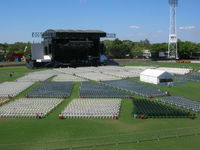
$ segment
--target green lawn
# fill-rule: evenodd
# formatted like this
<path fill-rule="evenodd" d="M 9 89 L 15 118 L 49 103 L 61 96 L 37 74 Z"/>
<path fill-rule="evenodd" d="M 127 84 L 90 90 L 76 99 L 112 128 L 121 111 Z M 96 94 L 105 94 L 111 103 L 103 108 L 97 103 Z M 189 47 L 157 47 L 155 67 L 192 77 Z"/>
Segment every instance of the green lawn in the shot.
<path fill-rule="evenodd" d="M 28 69 L 25 67 L 14 67 L 16 68 L 10 67 L 6 67 L 8 68 L 0 68 L 0 82 L 9 81 L 13 81 L 18 78 L 24 75 L 29 72 L 34 71 L 29 69 Z M 10 74 L 12 74 L 12 77 L 10 77 Z"/>
<path fill-rule="evenodd" d="M 85 143 L 93 141 L 98 142 L 100 138 L 94 139 L 91 137 L 112 136 L 114 137 L 100 139 L 106 142 L 109 140 L 116 140 L 116 136 L 120 134 L 130 134 L 132 135 L 127 137 L 134 137 L 137 133 L 144 132 L 143 136 L 147 136 L 148 132 L 153 133 L 158 130 L 182 128 L 187 127 L 194 127 L 199 126 L 200 123 L 199 114 L 197 119 L 191 120 L 186 118 L 176 119 L 150 119 L 142 120 L 132 118 L 132 112 L 133 108 L 131 99 L 123 99 L 120 117 L 118 120 L 105 119 L 64 119 L 62 120 L 57 117 L 71 99 L 78 97 L 78 91 L 81 83 L 76 83 L 73 88 L 72 95 L 68 98 L 48 115 L 47 117 L 40 120 L 28 118 L 9 118 L 11 119 L 0 118 L 0 150 L 12 150 L 45 149 L 65 147 L 70 144 L 70 139 L 72 143 L 77 142 L 77 146 L 81 143 Z M 117 145 L 98 147 L 93 146 L 85 149 L 94 149 L 101 150 L 99 149 L 111 150 L 115 149 L 134 150 L 156 150 L 160 149 L 165 150 L 171 149 L 172 150 L 195 150 L 199 149 L 199 141 L 200 135 L 187 137 L 175 138 L 158 141 L 145 142 L 130 144 Z M 187 84 L 170 87 L 158 87 L 164 90 L 170 91 L 174 95 L 184 96 L 196 100 L 200 100 L 200 83 L 188 82 Z M 23 68 L 1 68 L 0 73 L 18 72 L 18 77 L 23 74 L 30 71 L 30 70 Z M 23 97 L 28 91 L 36 85 L 33 85 L 32 87 L 17 96 L 17 98 Z M 18 144 L 21 143 L 30 143 L 16 146 L 14 145 L 6 146 L 1 144 Z M 91 138 L 90 140 L 82 141 L 75 141 L 75 139 L 86 138 Z M 61 141 L 59 142 L 48 142 L 50 141 Z M 40 142 L 45 143 L 47 144 L 40 144 Z"/>
<path fill-rule="evenodd" d="M 133 144 L 125 144 L 114 146 L 109 146 L 96 148 L 96 150 L 124 150 L 122 149 L 129 150 L 199 150 L 199 145 L 200 147 L 199 140 L 199 136 L 193 136 L 195 137 L 190 137 L 178 138 L 167 140 L 155 141 Z"/>
<path fill-rule="evenodd" d="M 186 68 L 193 68 L 194 70 L 195 71 L 200 70 L 200 64 L 185 63 L 181 63 L 167 62 L 163 62 L 149 61 L 146 61 L 142 62 L 121 62 L 120 65 L 123 66 L 149 66 L 164 67 L 171 67 Z"/>

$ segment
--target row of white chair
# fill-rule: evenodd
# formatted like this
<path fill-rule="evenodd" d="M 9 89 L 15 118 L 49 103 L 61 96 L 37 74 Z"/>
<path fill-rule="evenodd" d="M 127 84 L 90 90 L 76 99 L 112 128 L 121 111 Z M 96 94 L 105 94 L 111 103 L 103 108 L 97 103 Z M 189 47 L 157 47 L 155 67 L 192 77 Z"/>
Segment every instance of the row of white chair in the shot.
<path fill-rule="evenodd" d="M 78 82 L 87 81 L 87 80 L 73 75 L 67 74 L 60 74 L 58 75 L 52 79 L 52 81 L 61 82 L 69 82 L 67 81 L 72 82 Z"/>
<path fill-rule="evenodd" d="M 121 99 L 73 99 L 68 105 L 61 113 L 59 116 L 59 117 L 64 118 L 116 118 L 119 116 L 121 103 Z"/>
<path fill-rule="evenodd" d="M 24 76 L 17 79 L 18 82 L 29 81 L 35 81 L 33 82 L 38 81 L 44 81 L 53 76 L 58 74 L 60 73 L 53 70 L 46 70 L 44 71 L 38 71 L 29 73 Z"/>
<path fill-rule="evenodd" d="M 0 108 L 0 117 L 43 117 L 45 116 L 53 109 L 59 104 L 62 102 L 62 99 L 45 98 L 39 99 L 41 98 L 21 98 L 23 99 L 18 99 L 14 101 L 12 101 L 6 104 L 1 107 Z"/>
<path fill-rule="evenodd" d="M 76 73 L 75 75 L 77 76 L 91 80 L 98 81 L 102 81 L 113 80 L 117 80 L 121 79 L 121 78 L 110 75 L 108 75 L 98 72 L 100 73 L 92 72 L 86 72 L 82 73 Z"/>
<path fill-rule="evenodd" d="M 34 83 L 35 82 L 4 82 L 0 84 L 0 97 L 13 97 L 17 95 L 21 92 L 23 91 Z"/>

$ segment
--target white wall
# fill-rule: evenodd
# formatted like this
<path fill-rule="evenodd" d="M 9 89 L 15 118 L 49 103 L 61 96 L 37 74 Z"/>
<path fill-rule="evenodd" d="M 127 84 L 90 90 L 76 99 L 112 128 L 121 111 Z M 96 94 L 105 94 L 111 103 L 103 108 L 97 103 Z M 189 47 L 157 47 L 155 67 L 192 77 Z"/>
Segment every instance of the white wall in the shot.
<path fill-rule="evenodd" d="M 41 59 L 43 59 L 44 55 L 44 51 L 43 44 L 37 43 L 33 44 L 32 45 L 31 52 L 32 56 L 32 60 Z"/>
<path fill-rule="evenodd" d="M 140 81 L 154 84 L 159 84 L 159 79 L 156 77 L 147 76 L 143 75 L 140 75 Z"/>

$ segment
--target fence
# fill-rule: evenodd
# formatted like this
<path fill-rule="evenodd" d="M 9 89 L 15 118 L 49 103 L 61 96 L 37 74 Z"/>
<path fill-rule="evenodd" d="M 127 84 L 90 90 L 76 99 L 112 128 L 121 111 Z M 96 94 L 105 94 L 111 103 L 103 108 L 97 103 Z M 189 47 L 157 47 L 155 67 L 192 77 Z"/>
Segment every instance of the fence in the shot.
<path fill-rule="evenodd" d="M 65 140 L 59 140 L 47 142 L 36 143 L 32 143 L 10 144 L 0 144 L 0 149 L 5 150 L 79 150 L 77 149 L 84 150 L 102 150 L 100 149 L 109 150 L 118 150 L 121 146 L 121 149 L 124 149 L 123 146 L 131 145 L 143 142 L 154 141 L 159 141 L 165 139 L 177 138 L 182 137 L 200 135 L 200 127 L 189 127 L 187 128 L 181 128 L 166 130 L 160 130 L 145 132 L 137 132 L 130 134 L 125 134 L 109 136 L 96 137 L 88 138 L 77 139 Z"/>

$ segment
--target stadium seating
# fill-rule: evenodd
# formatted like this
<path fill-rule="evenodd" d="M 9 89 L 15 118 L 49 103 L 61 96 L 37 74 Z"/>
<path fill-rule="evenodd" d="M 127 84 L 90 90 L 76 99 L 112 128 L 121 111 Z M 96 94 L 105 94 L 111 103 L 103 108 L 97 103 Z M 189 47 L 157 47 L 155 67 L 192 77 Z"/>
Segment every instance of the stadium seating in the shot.
<path fill-rule="evenodd" d="M 200 72 L 197 72 L 191 75 L 180 75 L 176 76 L 176 78 L 184 80 L 188 80 L 198 82 L 200 82 Z"/>
<path fill-rule="evenodd" d="M 189 73 L 193 70 L 192 69 L 184 68 L 177 68 L 163 67 L 159 67 L 155 69 L 162 70 L 163 70 L 172 74 L 180 75 L 184 75 Z"/>
<path fill-rule="evenodd" d="M 0 107 L 0 117 L 8 118 L 11 117 L 16 118 L 20 117 L 27 118 L 41 118 L 45 116 L 59 104 L 62 102 L 62 99 L 48 99 L 30 98 L 21 98 L 23 99 L 18 99 L 14 101 L 12 101 Z"/>
<path fill-rule="evenodd" d="M 61 82 L 79 82 L 86 81 L 88 80 L 79 77 L 73 76 L 75 75 L 65 74 L 60 74 L 58 75 L 52 79 L 52 81 Z"/>
<path fill-rule="evenodd" d="M 152 118 L 159 117 L 169 118 L 174 117 L 189 117 L 190 113 L 179 110 L 178 109 L 163 105 L 152 101 L 147 100 L 143 100 L 139 99 L 141 100 L 133 100 L 134 108 L 134 112 L 133 110 L 134 117 L 138 117 L 142 119 L 149 117 L 154 117 Z"/>
<path fill-rule="evenodd" d="M 27 94 L 27 97 L 44 98 L 62 98 L 69 97 L 71 93 L 72 88 L 74 84 L 73 82 L 42 82 L 42 83 Z"/>
<path fill-rule="evenodd" d="M 39 81 L 44 81 L 51 77 L 53 77 L 55 75 L 59 74 L 59 73 L 53 70 L 48 70 L 44 71 L 40 71 L 32 72 L 22 77 L 17 79 L 17 81 L 21 82 L 28 81 L 34 81 L 32 82 Z"/>
<path fill-rule="evenodd" d="M 159 101 L 173 105 L 175 105 L 182 108 L 190 110 L 196 112 L 200 112 L 200 103 L 196 101 L 191 100 L 183 97 L 177 96 L 170 96 L 168 97 L 158 98 Z"/>
<path fill-rule="evenodd" d="M 118 66 L 101 66 L 97 67 L 79 67 L 75 69 L 76 68 L 61 68 L 53 69 L 56 71 L 68 74 L 74 75 L 85 78 L 91 80 L 99 81 L 116 80 L 128 78 L 135 77 L 139 77 L 140 73 L 143 71 L 147 68 L 154 68 L 156 67 L 140 66 L 142 67 L 128 66 L 124 67 Z"/>
<path fill-rule="evenodd" d="M 74 68 L 57 68 L 53 70 L 55 71 L 68 74 L 74 75 L 75 73 L 79 73 L 86 72 L 88 71 L 79 70 Z"/>
<path fill-rule="evenodd" d="M 132 81 L 126 80 L 116 80 L 112 81 L 103 81 L 102 83 L 109 86 L 123 90 L 145 97 L 149 97 L 162 96 L 166 95 L 165 92 L 149 87 L 146 86 L 142 84 L 137 83 Z"/>
<path fill-rule="evenodd" d="M 90 118 L 107 119 L 105 118 L 112 119 L 117 119 L 119 116 L 121 103 L 121 99 L 73 99 L 68 105 L 61 113 L 59 116 L 61 118 L 80 118 L 78 119 L 85 118 Z"/>
<path fill-rule="evenodd" d="M 113 75 L 108 75 L 98 72 L 100 73 L 92 72 L 83 72 L 81 73 L 75 73 L 76 77 L 77 76 L 91 80 L 98 81 L 103 81 L 114 80 L 118 80 L 122 78 L 111 76 Z"/>
<path fill-rule="evenodd" d="M 80 97 L 83 98 L 127 98 L 131 97 L 130 95 L 126 94 L 123 93 L 115 89 L 110 89 L 112 88 L 107 87 L 97 84 L 89 82 L 83 82 L 80 88 Z"/>
<path fill-rule="evenodd" d="M 5 83 L 0 83 L 0 97 L 14 97 L 19 94 L 19 93 L 23 91 L 27 88 L 31 86 L 34 82 L 3 82 Z"/>

